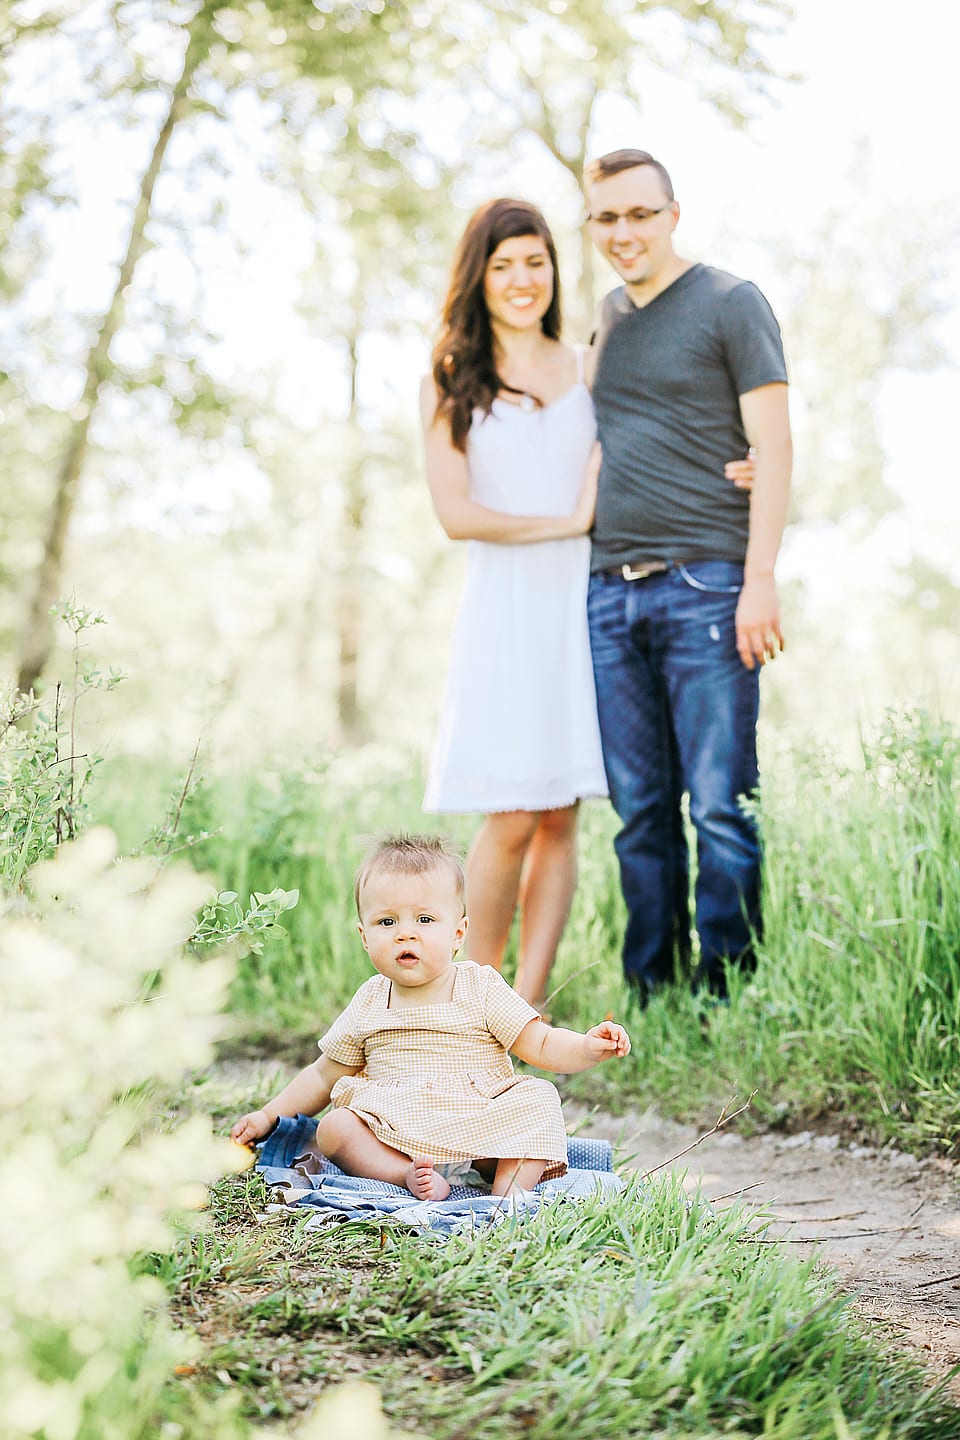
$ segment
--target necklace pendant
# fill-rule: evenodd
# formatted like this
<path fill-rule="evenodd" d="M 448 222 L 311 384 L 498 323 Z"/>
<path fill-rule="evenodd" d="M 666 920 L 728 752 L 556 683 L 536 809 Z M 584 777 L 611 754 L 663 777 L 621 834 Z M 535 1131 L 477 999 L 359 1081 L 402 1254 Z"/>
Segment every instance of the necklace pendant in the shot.
<path fill-rule="evenodd" d="M 525 393 L 521 397 L 519 403 L 519 408 L 525 413 L 533 413 L 536 408 L 536 403 L 533 396 Z"/>

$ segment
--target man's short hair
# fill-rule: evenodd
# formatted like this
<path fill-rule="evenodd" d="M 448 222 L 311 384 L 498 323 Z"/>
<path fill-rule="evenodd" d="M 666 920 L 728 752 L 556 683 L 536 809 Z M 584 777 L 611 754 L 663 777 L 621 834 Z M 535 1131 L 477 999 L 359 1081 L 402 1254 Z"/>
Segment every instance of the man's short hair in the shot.
<path fill-rule="evenodd" d="M 653 168 L 660 177 L 668 200 L 672 202 L 675 198 L 671 177 L 663 164 L 656 159 L 648 152 L 636 149 L 620 149 L 606 154 L 590 162 L 585 169 L 585 181 L 586 185 L 607 179 L 625 170 L 647 166 Z"/>
<path fill-rule="evenodd" d="M 355 904 L 359 915 L 363 887 L 375 873 L 388 873 L 410 875 L 424 874 L 434 869 L 445 869 L 453 882 L 461 904 L 465 903 L 465 874 L 461 856 L 456 847 L 439 835 L 401 834 L 385 837 L 376 843 L 356 872 L 354 887 Z"/>

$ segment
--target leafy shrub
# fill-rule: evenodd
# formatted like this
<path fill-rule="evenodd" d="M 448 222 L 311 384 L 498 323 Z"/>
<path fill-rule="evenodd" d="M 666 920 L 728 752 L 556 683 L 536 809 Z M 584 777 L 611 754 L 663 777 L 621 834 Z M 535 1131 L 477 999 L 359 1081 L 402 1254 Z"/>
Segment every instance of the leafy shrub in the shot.
<path fill-rule="evenodd" d="M 178 1351 L 156 1316 L 164 1295 L 156 1280 L 129 1272 L 134 1253 L 173 1244 L 177 1217 L 204 1204 L 204 1181 L 234 1167 L 237 1149 L 211 1135 L 209 1122 L 197 1117 L 167 1134 L 151 1113 L 152 1085 L 209 1059 L 231 970 L 222 958 L 200 964 L 180 949 L 206 886 L 182 867 L 160 875 L 149 861 L 117 863 L 111 835 L 96 828 L 32 871 L 29 899 L 0 916 L 0 1129 L 0 1309 L 9 1317 L 0 1334 L 6 1436 L 75 1440 L 130 1440 L 153 1433 L 153 1405 Z"/>

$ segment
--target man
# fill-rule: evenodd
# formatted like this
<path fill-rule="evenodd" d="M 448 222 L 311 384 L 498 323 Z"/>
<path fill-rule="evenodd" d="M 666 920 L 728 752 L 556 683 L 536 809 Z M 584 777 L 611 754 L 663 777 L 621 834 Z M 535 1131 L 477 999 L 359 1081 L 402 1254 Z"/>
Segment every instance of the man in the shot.
<path fill-rule="evenodd" d="M 758 288 L 722 271 L 681 258 L 672 241 L 680 213 L 667 170 L 645 151 L 620 150 L 595 161 L 587 171 L 586 196 L 593 241 L 624 282 L 603 304 L 593 393 L 603 453 L 593 545 L 588 611 L 604 753 L 612 802 L 623 825 L 616 842 L 628 919 L 623 954 L 625 973 L 643 1000 L 689 959 L 688 853 L 680 802 L 686 792 L 697 844 L 696 919 L 701 954 L 694 984 L 724 995 L 727 964 L 751 965 L 760 924 L 759 847 L 755 821 L 745 802 L 757 785 L 756 734 L 760 668 L 784 647 L 774 569 L 786 516 L 792 455 L 783 351 L 776 319 Z M 751 445 L 756 451 L 753 493 L 736 488 L 723 476 L 724 463 Z"/>

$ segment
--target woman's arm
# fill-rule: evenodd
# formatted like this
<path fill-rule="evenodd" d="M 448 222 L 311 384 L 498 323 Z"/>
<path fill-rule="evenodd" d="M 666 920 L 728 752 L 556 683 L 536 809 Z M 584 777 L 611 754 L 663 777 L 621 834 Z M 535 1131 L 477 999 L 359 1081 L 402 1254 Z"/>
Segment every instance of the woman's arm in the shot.
<path fill-rule="evenodd" d="M 567 1074 L 580 1072 L 613 1057 L 622 1058 L 629 1054 L 631 1046 L 628 1034 L 622 1026 L 611 1021 L 603 1021 L 585 1034 L 549 1026 L 539 1020 L 532 1020 L 524 1027 L 510 1051 L 526 1063 L 548 1070 Z"/>
<path fill-rule="evenodd" d="M 575 511 L 569 516 L 525 516 L 508 514 L 485 507 L 470 499 L 467 457 L 453 446 L 448 424 L 437 418 L 438 395 L 433 377 L 428 375 L 421 386 L 421 414 L 424 437 L 427 480 L 436 513 L 448 537 L 455 540 L 473 539 L 496 543 L 526 543 L 575 537 L 587 533 L 592 524 L 596 495 L 597 463 L 590 464 Z"/>
<path fill-rule="evenodd" d="M 240 1144 L 250 1144 L 270 1133 L 280 1116 L 294 1116 L 298 1114 L 315 1115 L 327 1107 L 333 1087 L 341 1077 L 358 1073 L 362 1067 L 345 1066 L 329 1059 L 322 1053 L 315 1062 L 305 1068 L 278 1094 L 260 1109 L 245 1115 L 231 1129 L 231 1139 Z"/>
<path fill-rule="evenodd" d="M 733 483 L 736 487 L 750 491 L 753 487 L 756 473 L 756 450 L 751 446 L 743 459 L 727 462 L 724 468 L 725 477 Z"/>

